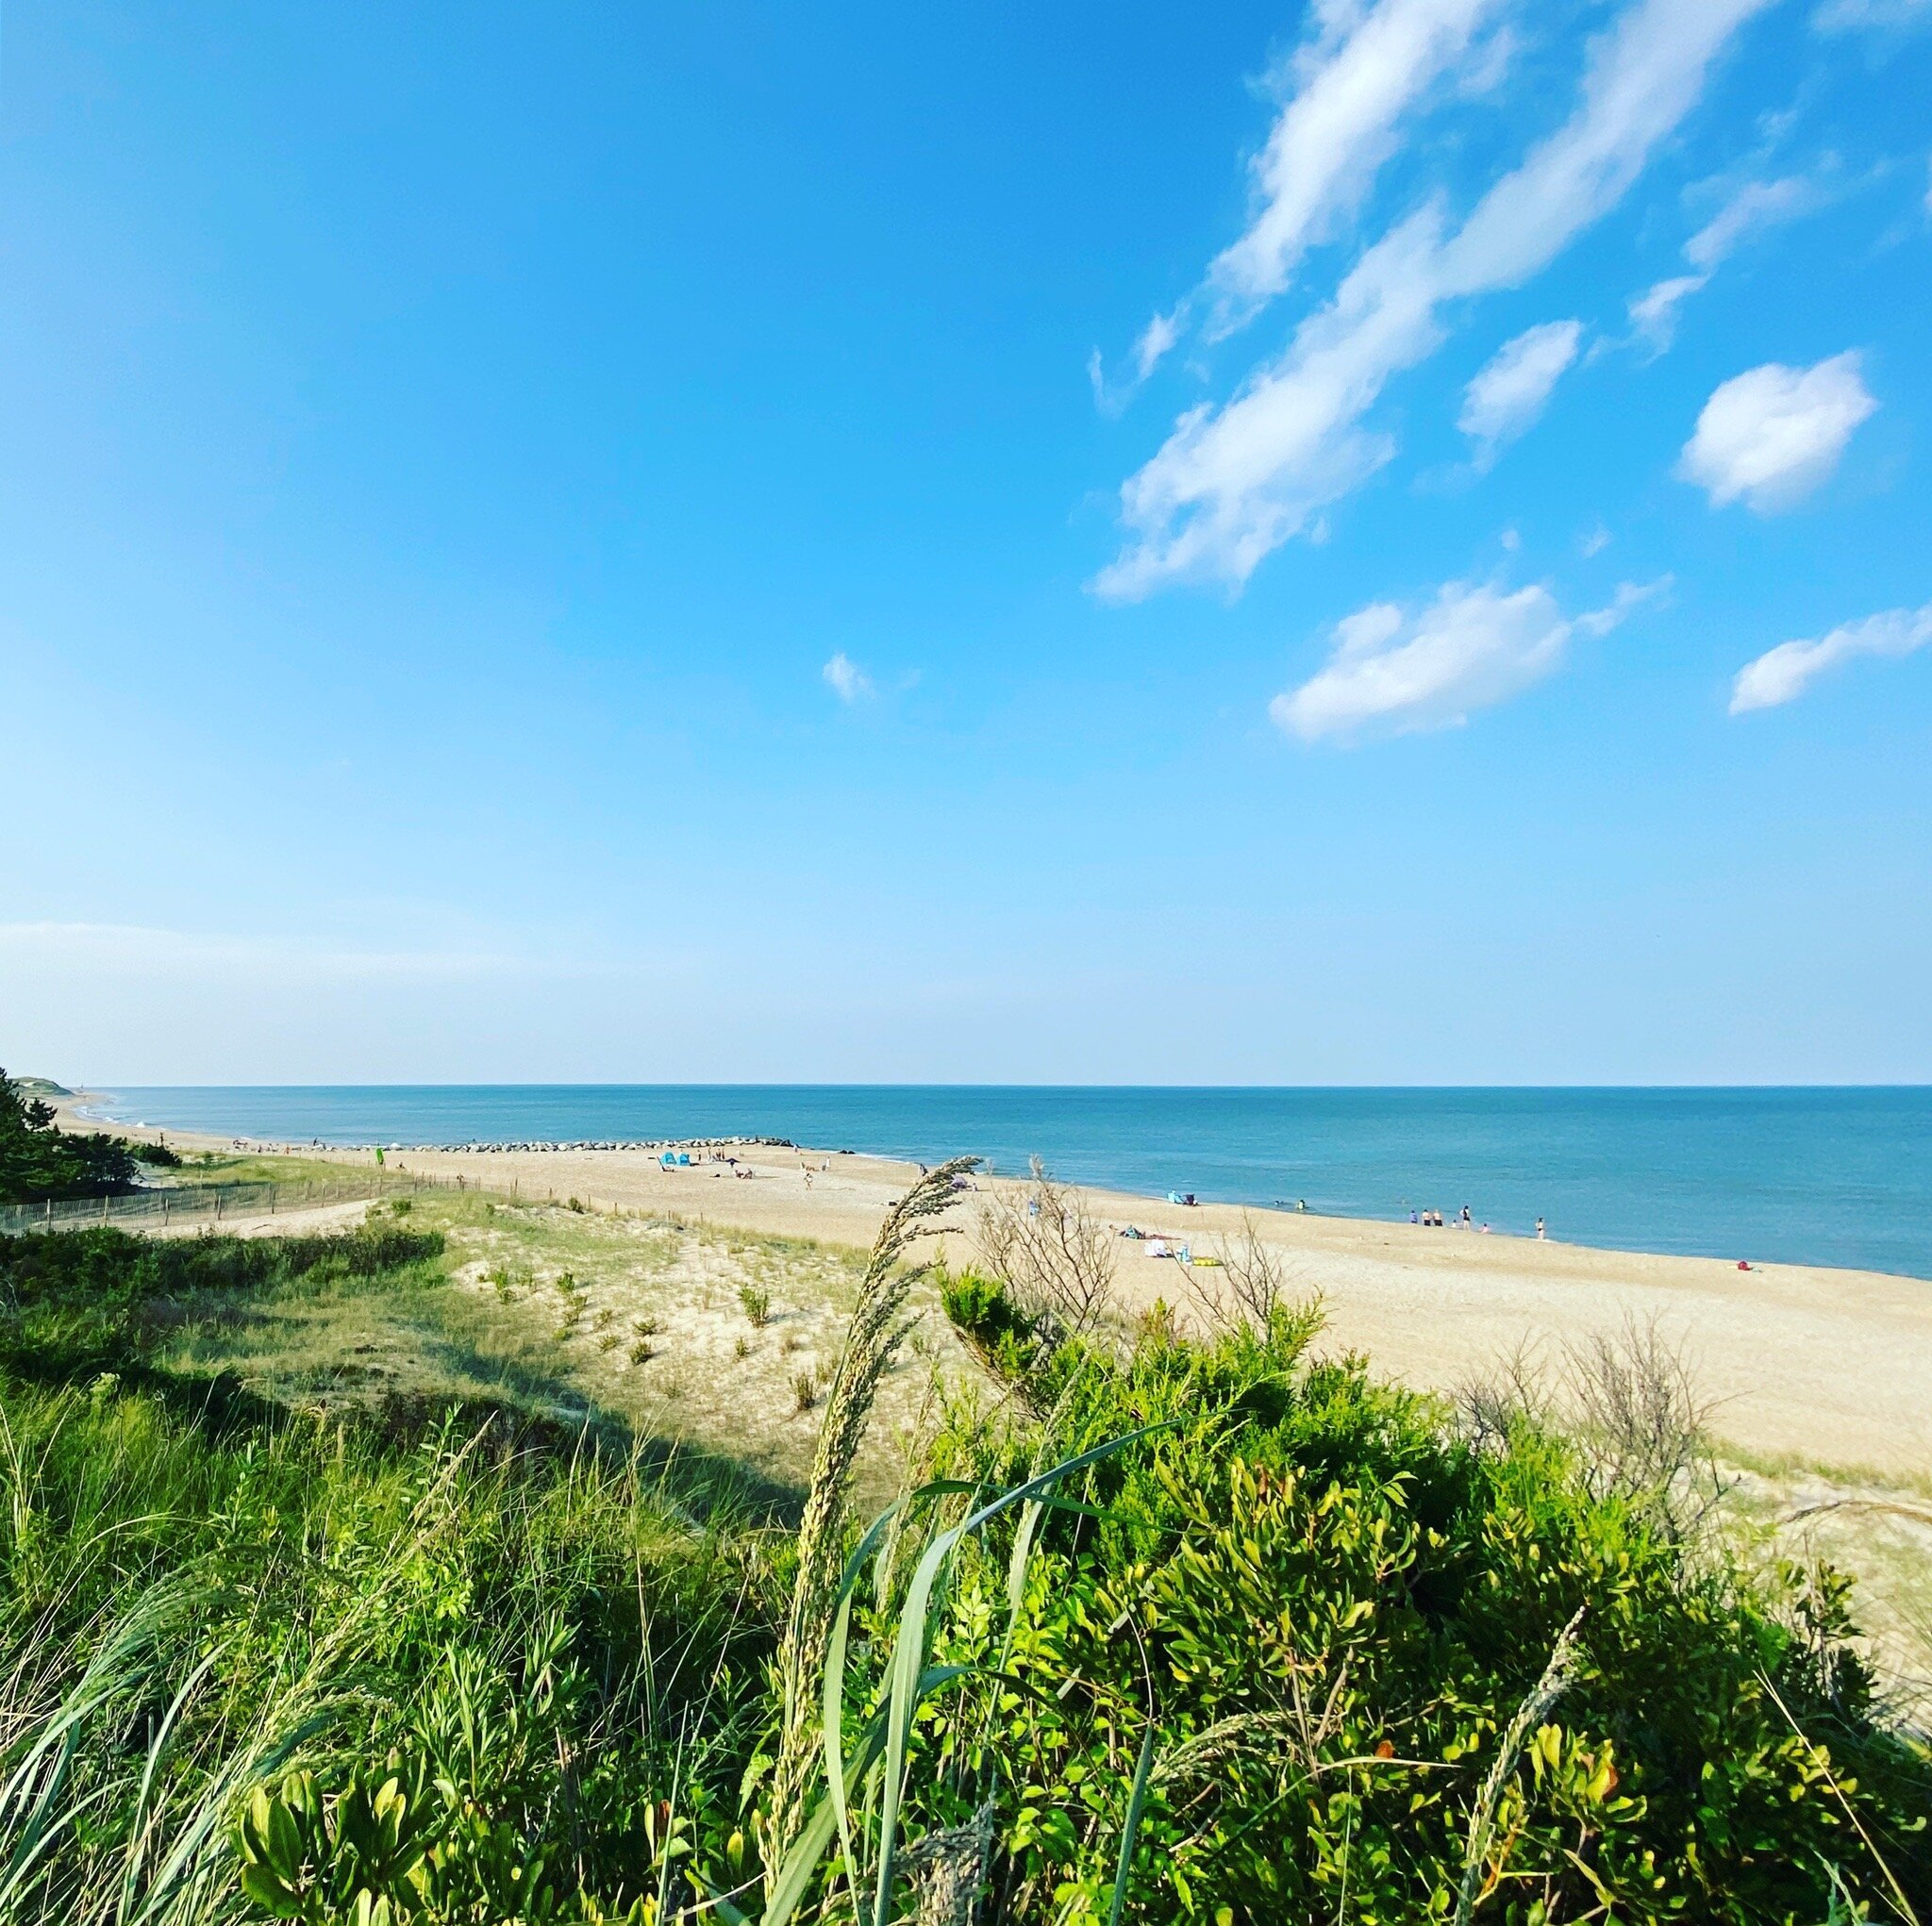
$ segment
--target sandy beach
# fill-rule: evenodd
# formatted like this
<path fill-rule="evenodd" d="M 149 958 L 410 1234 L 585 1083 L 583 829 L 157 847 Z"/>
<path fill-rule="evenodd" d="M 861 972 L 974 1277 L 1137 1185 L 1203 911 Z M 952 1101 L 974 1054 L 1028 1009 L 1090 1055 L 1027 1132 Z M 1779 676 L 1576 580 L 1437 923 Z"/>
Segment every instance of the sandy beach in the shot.
<path fill-rule="evenodd" d="M 1556 1354 L 1565 1345 L 1652 1318 L 1683 1349 L 1714 1412 L 1714 1430 L 1740 1451 L 1845 1471 L 1920 1479 L 1932 1469 L 1932 1283 L 1860 1271 L 1619 1252 L 1459 1230 L 1260 1210 L 1248 1213 L 1303 1288 L 1321 1291 L 1328 1313 L 1327 1345 L 1364 1352 L 1377 1369 L 1420 1387 L 1447 1392 L 1526 1345 Z M 391 1151 L 389 1168 L 466 1180 L 527 1199 L 577 1197 L 591 1207 L 656 1210 L 758 1233 L 868 1246 L 884 1212 L 916 1174 L 916 1167 L 851 1154 L 735 1146 L 736 1167 L 695 1154 L 691 1167 L 667 1170 L 647 1151 Z M 1187 1207 L 1097 1189 L 1087 1196 L 1104 1221 L 1186 1239 L 1199 1254 L 1241 1227 L 1242 1210 L 1212 1204 Z M 1189 1303 L 1188 1280 L 1175 1261 L 1149 1256 L 1143 1244 L 1121 1238 L 1116 1284 L 1124 1307 Z M 969 1261 L 975 1195 L 966 1194 L 945 1247 L 952 1262 Z M 302 1154 L 366 1165 L 373 1154 L 293 1146 Z M 182 1148 L 234 1149 L 236 1141 L 172 1134 Z M 979 1178 L 980 1196 L 1001 1180 Z"/>

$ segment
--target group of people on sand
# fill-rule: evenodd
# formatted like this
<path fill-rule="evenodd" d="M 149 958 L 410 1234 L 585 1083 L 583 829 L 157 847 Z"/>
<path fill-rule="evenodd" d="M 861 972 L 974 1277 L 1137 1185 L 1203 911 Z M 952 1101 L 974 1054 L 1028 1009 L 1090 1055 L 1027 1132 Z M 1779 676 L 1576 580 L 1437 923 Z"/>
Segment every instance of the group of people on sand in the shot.
<path fill-rule="evenodd" d="M 1458 1217 L 1446 1220 L 1441 1211 L 1430 1209 L 1418 1210 L 1412 1207 L 1409 1212 L 1409 1222 L 1424 1227 L 1444 1227 L 1472 1228 L 1472 1218 L 1470 1207 L 1465 1204 Z M 1480 1227 L 1484 1232 L 1490 1229 L 1486 1220 Z"/>
<path fill-rule="evenodd" d="M 1468 1230 L 1473 1229 L 1488 1235 L 1492 1227 L 1487 1220 L 1478 1224 L 1474 1220 L 1471 1207 L 1465 1204 L 1457 1215 L 1446 1220 L 1441 1211 L 1409 1209 L 1409 1220 L 1412 1225 L 1436 1228 L 1450 1227 Z M 1545 1220 L 1540 1216 L 1536 1220 L 1534 1235 L 1538 1240 L 1546 1240 Z"/>

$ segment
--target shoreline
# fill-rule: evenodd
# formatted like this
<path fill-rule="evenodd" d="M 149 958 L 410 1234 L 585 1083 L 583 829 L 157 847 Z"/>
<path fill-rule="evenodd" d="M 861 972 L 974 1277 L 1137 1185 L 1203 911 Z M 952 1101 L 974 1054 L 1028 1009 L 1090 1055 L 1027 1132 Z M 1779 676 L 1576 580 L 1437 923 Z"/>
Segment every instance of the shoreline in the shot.
<path fill-rule="evenodd" d="M 1511 1236 L 1214 1204 L 1183 1206 L 1094 1187 L 1073 1187 L 1109 1228 L 1137 1227 L 1208 1252 L 1249 1220 L 1288 1269 L 1291 1290 L 1323 1294 L 1330 1349 L 1363 1352 L 1376 1369 L 1419 1389 L 1450 1395 L 1526 1348 L 1549 1357 L 1652 1320 L 1683 1351 L 1713 1409 L 1713 1430 L 1754 1456 L 1922 1478 L 1932 1469 L 1932 1285 L 1889 1273 L 1793 1265 L 1630 1252 Z M 702 1161 L 665 1171 L 651 1149 L 384 1149 L 389 1168 L 468 1179 L 529 1202 L 576 1198 L 594 1208 L 649 1209 L 749 1233 L 865 1248 L 917 1166 L 857 1154 L 741 1141 L 719 1149 L 737 1162 Z M 1141 1312 L 1161 1298 L 1186 1315 L 1209 1272 L 1147 1254 L 1145 1244 L 1118 1239 L 1115 1284 L 1124 1309 Z M 200 1149 L 363 1164 L 374 1153 L 114 1124 L 115 1131 Z M 971 1234 L 964 1220 L 940 1237 L 941 1254 L 957 1265 L 972 1258 Z M 104 1120 L 78 1117 L 91 1093 L 61 1100 L 62 1120 L 99 1129 Z M 1015 1187 L 1021 1180 L 981 1174 L 977 1192 Z"/>
<path fill-rule="evenodd" d="M 508 1155 L 567 1157 L 597 1153 L 655 1156 L 663 1150 L 771 1152 L 911 1165 L 914 1158 L 960 1154 L 948 1140 L 929 1150 L 858 1150 L 826 1141 L 802 1143 L 789 1137 L 741 1131 L 620 1137 L 401 1139 L 360 1137 L 306 1140 L 117 1119 L 102 1106 L 115 1100 L 111 1092 L 81 1088 L 56 1104 L 65 1126 L 144 1137 L 168 1137 L 185 1145 L 226 1152 L 353 1158 L 375 1155 L 502 1157 Z M 1899 1263 L 1850 1252 L 1794 1250 L 1769 1226 L 1722 1226 L 1716 1236 L 1666 1237 L 1661 1249 L 1640 1227 L 1623 1224 L 1565 1241 L 1573 1246 L 1637 1259 L 1746 1262 L 1753 1270 L 1770 1267 L 1895 1278 L 1932 1287 L 1932 1249 Z M 1243 1202 L 1238 1195 L 1201 1199 L 1202 1206 L 1308 1217 L 1341 1225 L 1427 1228 L 1402 1215 L 1411 1203 L 1406 1194 L 1392 1215 L 1380 1215 L 1376 1204 L 1327 1203 L 1311 1206 L 1280 1195 Z M 1105 1174 L 1057 1179 L 1083 1191 L 1139 1199 L 1149 1212 L 1171 1209 L 1173 1193 L 1129 1180 L 1125 1187 Z M 1532 1241 L 1531 1216 L 1541 1230 L 1543 1216 L 1524 1205 L 1520 1220 L 1505 1211 L 1505 1221 L 1460 1224 L 1438 1210 L 1435 1228 Z M 996 1171 L 989 1158 L 984 1173 L 1004 1182 L 1024 1181 L 1008 1146 Z M 1483 1181 L 1463 1172 L 1459 1183 L 1434 1186 L 1462 1196 L 1479 1193 Z"/>

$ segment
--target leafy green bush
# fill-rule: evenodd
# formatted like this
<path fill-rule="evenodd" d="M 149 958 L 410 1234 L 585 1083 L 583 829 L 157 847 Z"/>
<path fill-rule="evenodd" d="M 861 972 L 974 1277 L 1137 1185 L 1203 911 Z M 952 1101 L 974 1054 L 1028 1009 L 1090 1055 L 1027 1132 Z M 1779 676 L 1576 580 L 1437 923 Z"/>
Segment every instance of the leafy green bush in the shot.
<path fill-rule="evenodd" d="M 1574 1680 L 1499 1784 L 1494 1826 L 1471 1875 L 1482 1918 L 1824 1919 L 1840 1898 L 1883 1909 L 1892 1896 L 1873 1847 L 1922 1902 L 1932 1878 L 1924 1831 L 1932 1770 L 1924 1747 L 1885 1730 L 1848 1635 L 1842 1585 L 1790 1569 L 1774 1595 L 1657 1534 L 1641 1506 L 1593 1500 L 1565 1441 L 1524 1431 L 1499 1455 L 1478 1456 L 1451 1437 L 1426 1402 L 1373 1384 L 1358 1360 L 1307 1366 L 1296 1350 L 1251 1334 L 1195 1348 L 1156 1333 L 1122 1362 L 1071 1346 L 1055 1361 L 1063 1453 L 1151 1422 L 1170 1427 L 1093 1467 L 1080 1493 L 1091 1513 L 1047 1512 L 1029 1549 L 1016 1534 L 960 1549 L 932 1662 L 966 1669 L 951 1699 L 922 1715 L 914 1778 L 934 1787 L 925 1822 L 958 1827 L 990 1799 L 1004 1830 L 992 1874 L 1008 1918 L 1103 1918 L 1143 1740 L 1152 1739 L 1130 1878 L 1129 1917 L 1250 1921 L 1449 1918 L 1458 1904 L 1476 1802 L 1514 1711 L 1532 1692 L 1566 1624 L 1582 1612 Z M 959 1416 L 938 1453 L 945 1473 L 993 1486 L 1024 1475 L 1038 1441 Z"/>
<path fill-rule="evenodd" d="M 938 1286 L 942 1310 L 982 1362 L 998 1377 L 1010 1384 L 1024 1386 L 1052 1348 L 1043 1333 L 999 1281 L 970 1270 L 960 1273 L 940 1272 Z"/>

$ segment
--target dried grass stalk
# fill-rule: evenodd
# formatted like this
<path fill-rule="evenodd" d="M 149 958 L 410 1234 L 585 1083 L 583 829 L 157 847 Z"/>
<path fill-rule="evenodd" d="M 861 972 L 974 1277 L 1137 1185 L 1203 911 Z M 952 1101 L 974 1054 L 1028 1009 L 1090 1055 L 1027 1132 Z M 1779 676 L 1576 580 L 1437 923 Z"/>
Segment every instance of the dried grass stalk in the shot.
<path fill-rule="evenodd" d="M 798 1541 L 798 1563 L 791 1608 L 778 1659 L 783 1692 L 784 1719 L 764 1849 L 769 1880 L 806 1818 L 807 1792 L 820 1750 L 817 1689 L 841 1577 L 847 1504 L 854 1469 L 880 1382 L 906 1331 L 899 1318 L 911 1287 L 932 1268 L 902 1262 L 910 1247 L 955 1201 L 957 1184 L 979 1160 L 966 1156 L 942 1163 L 921 1179 L 889 1213 L 872 1250 L 841 1355 L 828 1390 Z"/>
<path fill-rule="evenodd" d="M 1524 1347 L 1463 1387 L 1457 1397 L 1465 1433 L 1477 1451 L 1501 1452 L 1518 1425 L 1573 1436 L 1580 1448 L 1583 1480 L 1594 1499 L 1618 1499 L 1638 1508 L 1674 1543 L 1694 1542 L 1729 1486 L 1716 1466 L 1709 1435 L 1710 1404 L 1700 1396 L 1690 1362 L 1657 1320 L 1632 1315 L 1620 1327 L 1565 1346 L 1553 1367 L 1532 1347 Z"/>
<path fill-rule="evenodd" d="M 1455 1926 L 1468 1926 L 1475 1906 L 1485 1891 L 1485 1874 L 1498 1801 L 1520 1758 L 1525 1741 L 1572 1684 L 1578 1653 L 1577 1637 L 1587 1607 L 1579 1607 L 1558 1636 L 1540 1680 L 1509 1721 L 1496 1757 L 1485 1778 L 1471 1820 L 1463 1871 L 1455 1915 Z"/>
<path fill-rule="evenodd" d="M 1291 1288 L 1300 1281 L 1279 1251 L 1266 1242 L 1253 1214 L 1244 1210 L 1239 1234 L 1218 1237 L 1213 1250 L 1219 1265 L 1202 1271 L 1188 1270 L 1187 1284 L 1206 1320 L 1219 1329 L 1249 1327 L 1265 1337 L 1274 1333 L 1282 1315 L 1291 1308 Z M 1302 1295 L 1310 1312 L 1319 1299 L 1312 1290 Z"/>
<path fill-rule="evenodd" d="M 900 1866 L 915 1879 L 918 1895 L 915 1926 L 973 1926 L 991 1851 L 995 1815 L 991 1800 L 980 1807 L 972 1820 L 959 1826 L 928 1833 L 898 1854 Z"/>
<path fill-rule="evenodd" d="M 1116 1245 L 1112 1230 L 1091 1213 L 1081 1191 L 1053 1181 L 1037 1157 L 1032 1160 L 1030 1181 L 1018 1191 L 1002 1191 L 989 1198 L 981 1210 L 975 1239 L 982 1261 L 1018 1307 L 1050 1340 L 1091 1335 L 1110 1305 Z"/>

